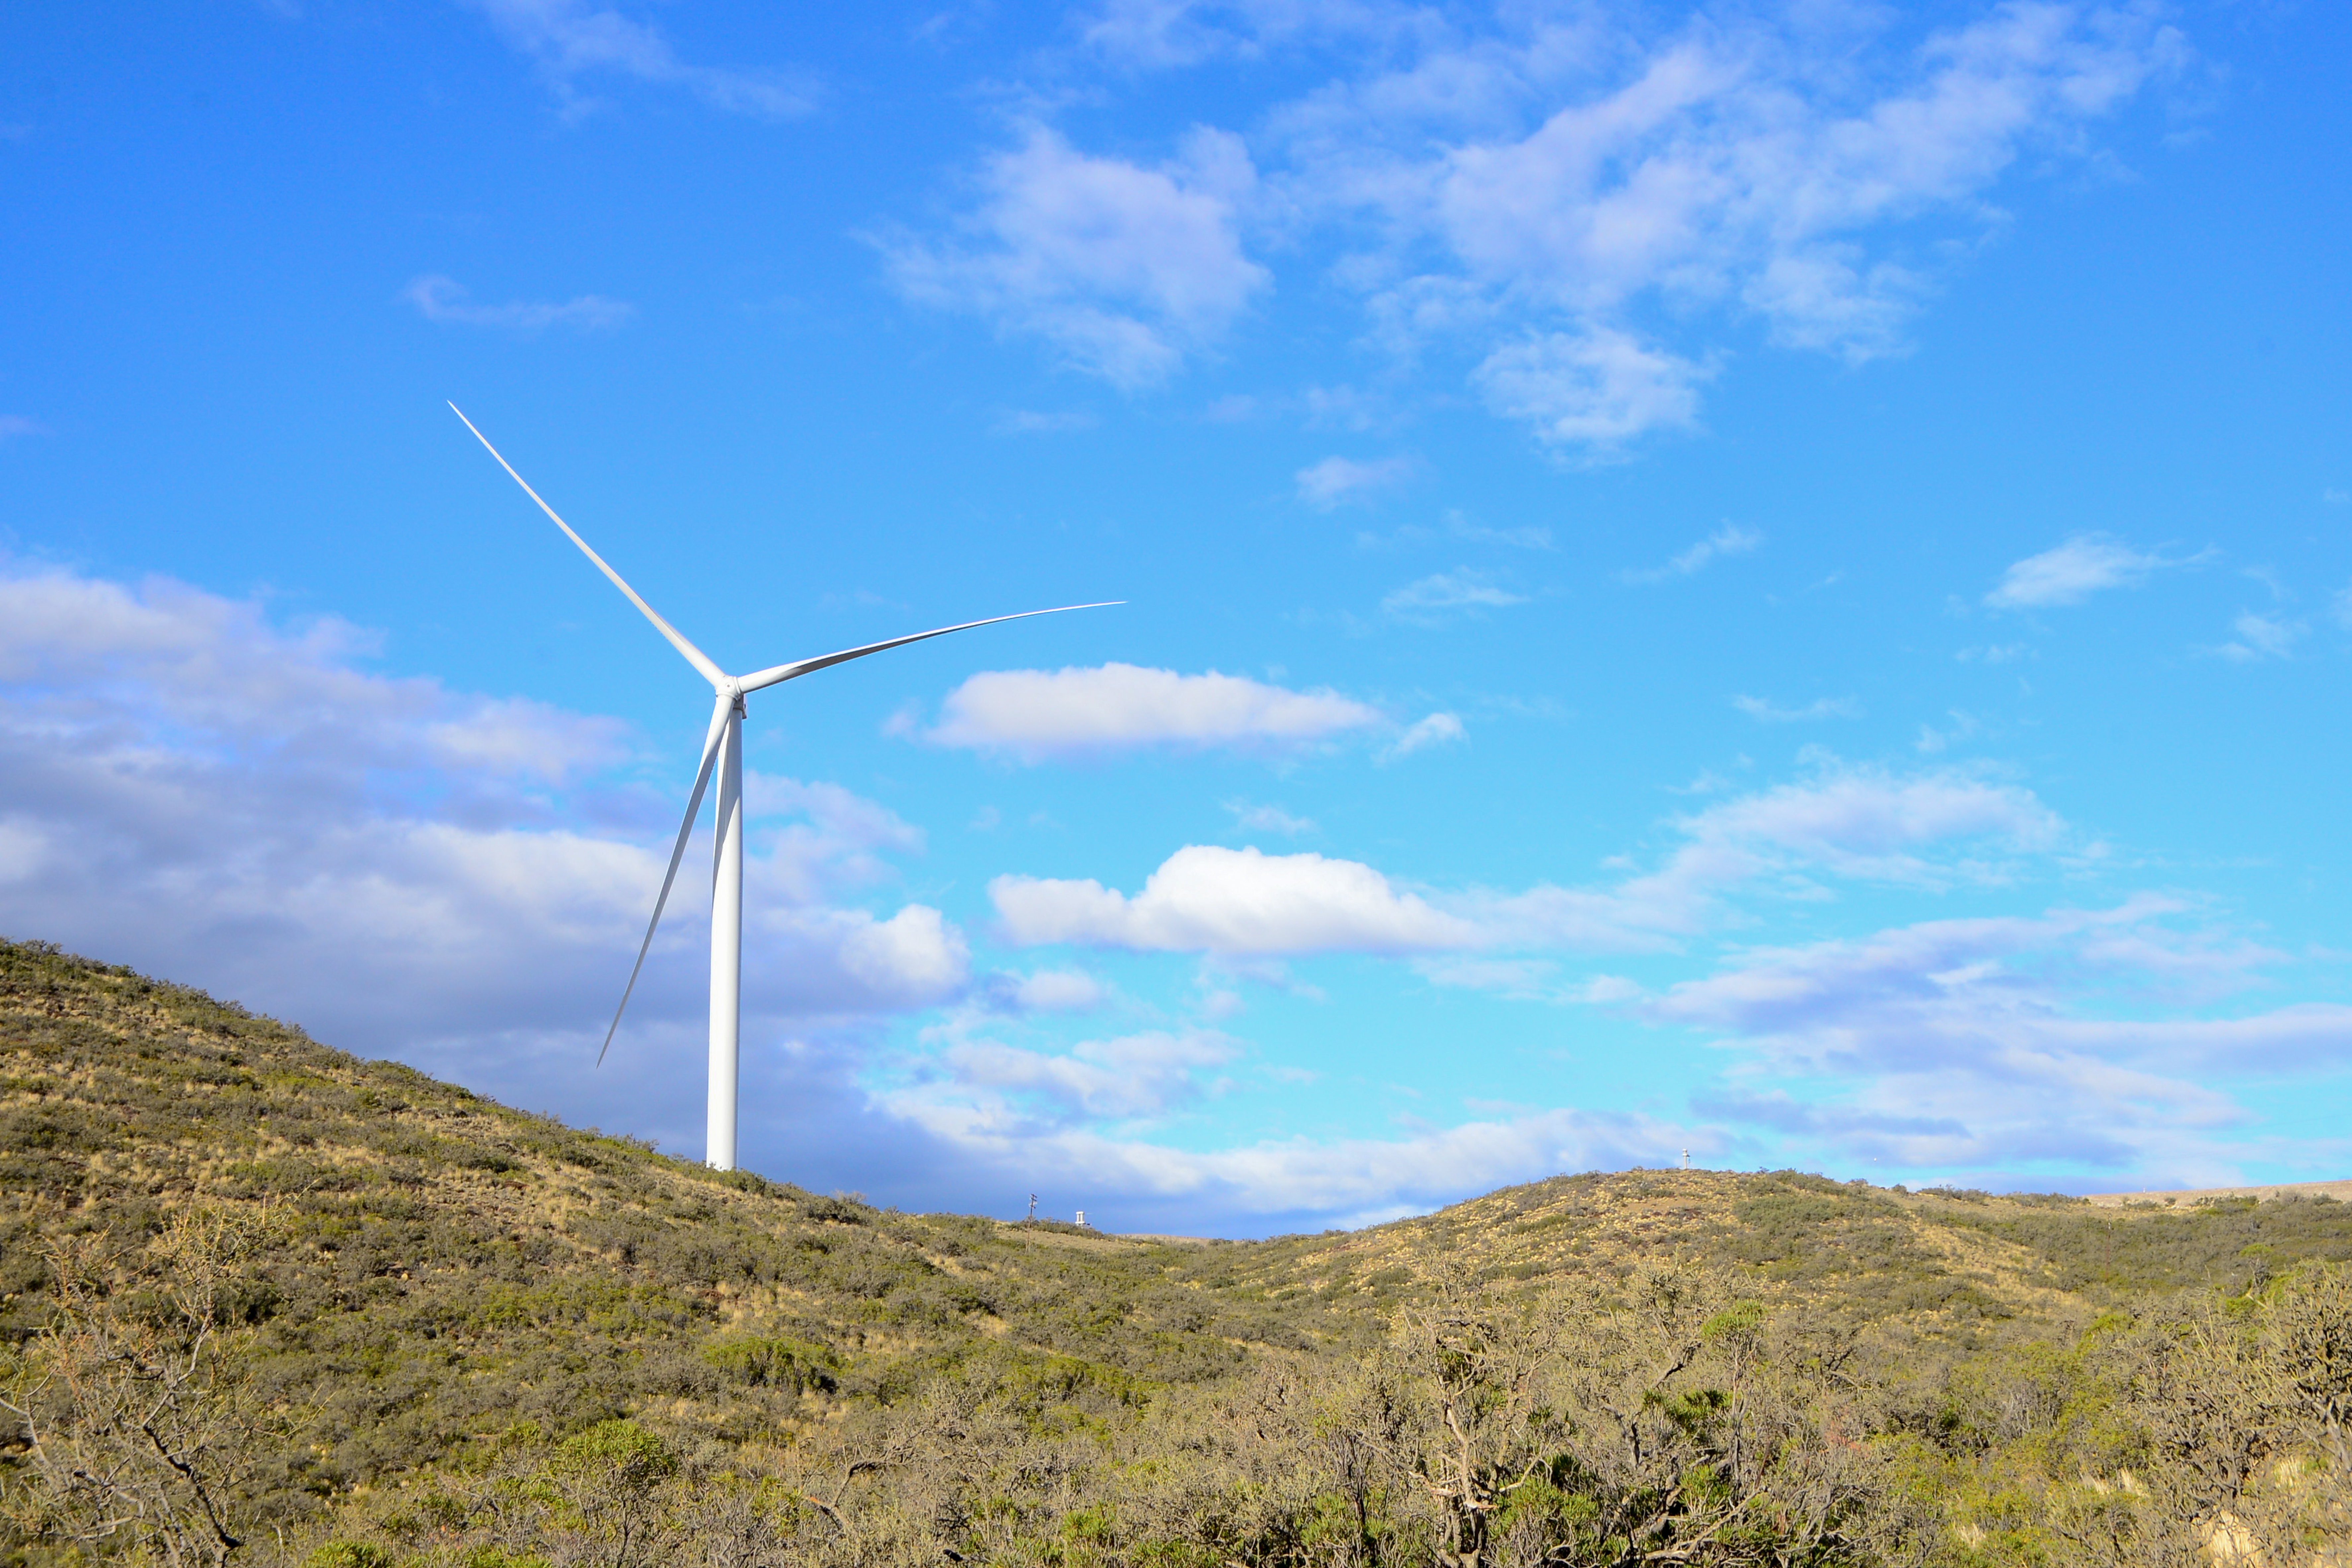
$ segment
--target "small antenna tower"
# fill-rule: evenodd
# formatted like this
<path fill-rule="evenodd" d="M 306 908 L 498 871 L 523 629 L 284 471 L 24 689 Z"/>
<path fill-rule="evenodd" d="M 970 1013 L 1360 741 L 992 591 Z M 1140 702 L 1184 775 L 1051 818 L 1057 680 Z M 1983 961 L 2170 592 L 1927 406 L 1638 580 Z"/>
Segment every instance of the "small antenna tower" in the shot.
<path fill-rule="evenodd" d="M 1029 1205 L 1027 1219 L 1029 1223 L 1034 1223 L 1038 1197 L 1036 1194 L 1033 1193 L 1029 1196 Z"/>

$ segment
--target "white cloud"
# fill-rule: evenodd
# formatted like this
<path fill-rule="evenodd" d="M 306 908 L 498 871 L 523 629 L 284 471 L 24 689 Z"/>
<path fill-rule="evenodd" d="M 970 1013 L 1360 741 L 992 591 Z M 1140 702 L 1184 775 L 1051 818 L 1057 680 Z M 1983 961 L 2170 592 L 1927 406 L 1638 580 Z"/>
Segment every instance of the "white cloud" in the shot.
<path fill-rule="evenodd" d="M 1252 195 L 1257 175 L 1239 138 L 1203 127 L 1186 136 L 1179 158 L 1156 169 L 1081 153 L 1048 128 L 1031 127 L 1022 145 L 990 158 L 982 174 L 982 202 L 956 242 L 933 246 L 902 238 L 883 244 L 892 276 L 905 294 L 925 303 L 981 313 L 1010 330 L 1042 337 L 1072 366 L 1130 391 L 1165 382 L 1187 356 L 1214 343 L 1271 278 L 1244 254 L 1238 235 L 1239 205 Z"/>
<path fill-rule="evenodd" d="M 2217 1073 L 2336 1072 L 2352 1066 L 2352 1006 L 2307 1005 L 2231 1017 L 2092 1017 L 2091 1005 L 2114 1005 L 2116 993 L 2192 1004 L 2241 989 L 2282 955 L 2218 933 L 2168 925 L 2179 904 L 2146 898 L 2105 910 L 2058 910 L 2039 917 L 1935 921 L 1885 931 L 1871 937 L 1742 953 L 1717 973 L 1627 1004 L 1653 1020 L 1717 1030 L 1748 1063 L 1703 1111 L 1810 1137 L 1848 1157 L 1913 1168 L 2017 1173 L 2036 1163 L 2143 1170 L 2169 1179 L 2227 1178 L 2231 1149 L 2215 1138 L 2249 1117 L 2210 1081 Z M 1760 1079 L 1775 1085 L 1769 1093 L 1744 1087 Z"/>
<path fill-rule="evenodd" d="M 1238 850 L 1199 845 L 1181 848 L 1153 872 L 1132 900 L 1095 881 L 998 877 L 988 887 L 1009 940 L 1024 944 L 1064 942 L 1132 949 L 1269 956 L 1328 951 L 1402 952 L 1470 946 L 1480 935 L 1469 921 L 1441 912 L 1364 864 L 1311 854 L 1265 856 L 1253 847 Z"/>
<path fill-rule="evenodd" d="M 1487 364 L 1489 397 L 1564 445 L 1612 447 L 1644 430 L 1691 424 L 1707 354 L 1635 345 L 1627 324 L 1638 310 L 1707 330 L 1706 304 L 1761 317 L 1780 342 L 1859 359 L 1899 349 L 1902 321 L 1932 288 L 1935 247 L 1917 243 L 1922 219 L 1940 218 L 1965 235 L 1992 219 L 1985 194 L 2028 153 L 2079 153 L 2085 125 L 2110 115 L 2183 53 L 2179 36 L 2138 13 L 2063 5 L 2003 5 L 1957 29 L 1918 36 L 1901 9 L 1847 13 L 1833 29 L 1719 14 L 1650 33 L 1633 17 L 1526 13 L 1491 27 L 1417 18 L 1367 55 L 1383 66 L 1338 81 L 1272 118 L 1293 159 L 1281 182 L 1302 205 L 1376 225 L 1388 241 L 1360 265 L 1376 315 L 1408 341 L 1566 317 L 1556 348 Z M 1454 265 L 1432 268 L 1413 247 L 1435 241 Z M 1493 384 L 1507 366 L 1526 388 Z"/>
<path fill-rule="evenodd" d="M 2302 624 L 2276 615 L 2244 612 L 2231 623 L 2236 638 L 2216 650 L 2223 657 L 2238 662 L 2255 662 L 2270 659 L 2291 658 L 2294 645 L 2308 629 Z"/>
<path fill-rule="evenodd" d="M 2053 607 L 2075 604 L 2094 593 L 2112 588 L 2138 586 L 2155 569 L 2184 563 L 2135 550 L 2109 535 L 2095 532 L 2075 535 L 2053 549 L 2016 562 L 2007 569 L 2000 583 L 1984 597 L 1986 605 L 1998 609 Z"/>
<path fill-rule="evenodd" d="M 1229 1063 L 1238 1053 L 1234 1043 L 1214 1033 L 1176 1034 L 1156 1031 L 1113 1039 L 1082 1042 L 1062 1054 L 1040 1052 L 991 1041 L 958 1041 L 937 1058 L 962 1109 L 982 1106 L 997 1122 L 1014 1119 L 1034 1130 L 1083 1119 L 1123 1121 L 1164 1116 L 1202 1098 L 1212 1088 L 1197 1075 Z M 936 1091 L 921 1098 L 937 1104 L 942 1097 Z M 902 1110 L 917 1096 L 900 1097 Z"/>
<path fill-rule="evenodd" d="M 813 111 L 818 95 L 804 72 L 748 71 L 690 65 L 680 59 L 658 30 L 587 0 L 472 0 L 509 46 L 531 59 L 575 112 L 592 106 L 576 90 L 579 78 L 607 72 L 659 85 L 683 87 L 716 109 L 772 118 L 793 118 Z"/>
<path fill-rule="evenodd" d="M 1383 761 L 1398 760 L 1430 747 L 1466 741 L 1466 731 L 1456 715 L 1442 711 L 1430 714 L 1404 730 L 1382 752 Z"/>
<path fill-rule="evenodd" d="M 922 735 L 932 743 L 996 752 L 1030 761 L 1158 745 L 1280 751 L 1315 744 L 1387 723 L 1378 710 L 1326 689 L 1304 692 L 1213 671 L 1197 676 L 1114 662 L 1100 667 L 982 672 L 968 679 L 945 698 L 940 722 Z"/>
<path fill-rule="evenodd" d="M 486 1072 L 485 1044 L 520 1030 L 541 1041 L 575 1032 L 591 1060 L 649 912 L 677 805 L 612 776 L 633 754 L 620 724 L 523 700 L 453 693 L 431 679 L 385 678 L 359 667 L 373 639 L 327 618 L 288 631 L 257 607 L 162 579 L 131 587 L 68 573 L 0 569 L 0 931 L 47 938 L 292 1016 L 350 1047 L 429 1054 Z M 746 1031 L 754 1040 L 788 1022 L 886 1014 L 957 994 L 969 969 L 962 936 L 935 910 L 911 903 L 885 917 L 837 901 L 886 872 L 878 852 L 919 849 L 919 837 L 886 810 L 834 787 L 754 775 L 749 783 L 760 823 L 747 868 Z M 699 900 L 675 896 L 611 1071 L 645 1071 L 646 1044 L 703 1015 Z"/>
<path fill-rule="evenodd" d="M 2063 825 L 2028 791 L 1953 772 L 1901 777 L 1869 770 L 1834 771 L 1809 783 L 1780 786 L 1713 806 L 1684 824 L 1696 849 L 1719 853 L 1739 846 L 1769 846 L 1843 876 L 1874 880 L 1933 884 L 1988 868 L 1975 863 L 1943 867 L 1918 858 L 1921 848 L 1947 841 L 1993 841 L 2032 851 L 2055 843 Z"/>
<path fill-rule="evenodd" d="M 1923 722 L 1914 743 L 1915 750 L 1925 755 L 1941 754 L 1955 741 L 1966 740 L 1976 733 L 1980 726 L 1973 716 L 1962 710 L 1952 709 L 1949 712 L 1950 729 L 1942 731 Z"/>
<path fill-rule="evenodd" d="M 1727 522 L 1707 536 L 1676 553 L 1662 567 L 1622 573 L 1622 579 L 1631 583 L 1654 583 L 1691 575 L 1718 558 L 1749 554 L 1760 546 L 1764 539 L 1760 531 Z"/>
<path fill-rule="evenodd" d="M 1631 952 L 1666 949 L 1723 918 L 1722 899 L 1743 886 L 1808 899 L 1824 895 L 1809 872 L 1864 883 L 1926 889 L 2006 879 L 2011 855 L 2053 847 L 2063 825 L 2029 792 L 1946 771 L 1900 777 L 1868 770 L 1827 768 L 1814 779 L 1725 801 L 1675 824 L 1682 840 L 1659 867 L 1601 888 L 1406 891 L 1370 865 L 1317 855 L 1267 856 L 1258 851 L 1190 845 L 1169 857 L 1132 898 L 1095 881 L 1001 876 L 989 885 L 1006 937 L 1022 944 L 1066 942 L 1147 951 L 1200 952 L 1234 958 L 1346 952 L 1421 954 L 1518 949 Z"/>
<path fill-rule="evenodd" d="M 1790 707 L 1754 696 L 1734 695 L 1731 704 L 1741 712 L 1761 722 L 1776 723 L 1809 721 L 1834 718 L 1858 718 L 1862 716 L 1861 703 L 1854 698 L 1820 699 L 1801 707 Z"/>
<path fill-rule="evenodd" d="M 1251 804 L 1244 799 L 1224 802 L 1224 808 L 1234 816 L 1237 826 L 1246 831 L 1269 832 L 1293 837 L 1318 831 L 1317 825 L 1310 819 L 1294 816 L 1275 805 Z"/>
<path fill-rule="evenodd" d="M 1527 603 L 1527 596 L 1510 592 L 1496 584 L 1488 574 L 1465 567 L 1451 572 L 1435 574 L 1392 591 L 1383 597 L 1381 607 L 1385 613 L 1411 620 L 1434 621 L 1449 612 L 1503 607 Z"/>
<path fill-rule="evenodd" d="M 1488 945 L 1612 952 L 1669 949 L 1727 917 L 1724 900 L 1736 889 L 1809 900 L 1829 896 L 1816 872 L 1860 883 L 1927 889 L 2008 880 L 2015 856 L 2053 847 L 2063 825 L 2029 792 L 1948 771 L 1900 776 L 1872 770 L 1826 766 L 1810 780 L 1727 800 L 1674 824 L 1683 841 L 1653 870 L 1637 872 L 1612 886 L 1588 889 L 1539 885 L 1520 893 L 1450 894 L 1440 904 L 1475 921 Z"/>
<path fill-rule="evenodd" d="M 1109 994 L 1100 981 L 1079 971 L 1040 971 L 1021 977 L 1015 988 L 1015 997 L 1023 1010 L 1034 1012 L 1087 1012 L 1102 1005 Z"/>
<path fill-rule="evenodd" d="M 1495 412 L 1532 425 L 1540 439 L 1556 447 L 1581 449 L 1589 455 L 1606 456 L 1649 431 L 1687 428 L 1697 422 L 1698 385 L 1714 374 L 1711 369 L 1642 343 L 1622 331 L 1596 327 L 1579 332 L 1547 332 L 1494 350 L 1479 366 L 1473 377 Z"/>
<path fill-rule="evenodd" d="M 1419 469 L 1412 458 L 1396 457 L 1362 463 L 1334 455 L 1299 470 L 1295 477 L 1300 499 L 1317 509 L 1328 510 L 1346 502 L 1368 500 L 1411 479 Z"/>
<path fill-rule="evenodd" d="M 1133 1229 L 1155 1228 L 1153 1215 L 1221 1215 L 1240 1228 L 1256 1232 L 1285 1222 L 1359 1226 L 1402 1217 L 1475 1193 L 1569 1171 L 1668 1163 L 1679 1148 L 1720 1148 L 1721 1135 L 1637 1115 L 1559 1110 L 1472 1121 L 1396 1139 L 1277 1140 L 1237 1149 L 1195 1152 L 1075 1128 L 1040 1136 L 1033 1117 L 980 1096 L 935 1090 L 890 1095 L 889 1107 L 973 1161 L 988 1161 L 1019 1181 L 1038 1181 L 1066 1192 L 1103 1194 L 1086 1201 L 1090 1215 L 1124 1215 Z"/>
<path fill-rule="evenodd" d="M 999 435 L 1041 435 L 1063 433 L 1094 427 L 1099 421 L 1092 413 L 1081 410 L 1045 412 L 1015 409 L 1007 411 L 992 426 L 992 433 Z"/>
<path fill-rule="evenodd" d="M 585 331 L 616 327 L 629 319 L 635 309 L 628 303 L 587 294 L 562 303 L 517 301 L 495 306 L 470 304 L 468 291 L 447 277 L 436 275 L 418 278 L 403 291 L 402 298 L 413 304 L 425 320 L 438 323 L 493 327 L 530 332 L 558 325 Z"/>
<path fill-rule="evenodd" d="M 1557 548 L 1550 529 L 1533 525 L 1505 529 L 1493 528 L 1471 522 L 1459 510 L 1447 510 L 1438 529 L 1414 524 L 1402 525 L 1385 535 L 1360 531 L 1353 542 L 1360 548 L 1374 549 L 1400 548 L 1445 539 L 1531 550 L 1551 551 Z"/>
<path fill-rule="evenodd" d="M 50 433 L 47 426 L 29 418 L 18 416 L 0 416 L 0 440 Z"/>
<path fill-rule="evenodd" d="M 1392 31 L 1405 14 L 1380 0 L 1244 0 L 1239 4 L 1199 4 L 1190 0 L 1108 0 L 1086 22 L 1082 34 L 1089 47 L 1127 66 L 1181 67 L 1219 58 L 1263 58 L 1272 47 L 1309 39 L 1329 40 Z"/>
<path fill-rule="evenodd" d="M 1903 351 L 1905 324 L 1972 240 L 2003 220 L 1995 194 L 2021 168 L 2041 173 L 2102 155 L 2090 132 L 2188 58 L 2184 40 L 2147 8 L 2066 3 L 1992 5 L 1944 27 L 1912 7 L 1663 14 L 1627 7 L 1444 9 L 1367 0 L 1281 0 L 1277 4 L 1106 0 L 1081 21 L 1087 53 L 1105 68 L 1073 94 L 1087 103 L 1136 91 L 1136 73 L 1244 59 L 1259 64 L 1223 84 L 1245 95 L 1262 84 L 1307 83 L 1289 99 L 1243 98 L 1232 109 L 1265 175 L 1244 215 L 1270 232 L 1266 252 L 1359 294 L 1379 341 L 1409 360 L 1434 344 L 1481 363 L 1474 379 L 1492 405 L 1571 458 L 1617 457 L 1642 435 L 1695 426 L 1701 387 L 1751 321 L 1780 344 L 1858 360 Z M 977 306 L 1063 343 L 1065 354 L 1137 382 L 1159 379 L 1187 349 L 1129 306 L 1083 289 L 1050 296 L 1103 312 L 1064 328 L 1033 321 L 985 287 Z M 1072 248 L 1119 257 L 1130 248 L 1117 222 L 1096 223 Z M 1235 243 L 1211 250 L 1207 273 L 1263 284 Z M 970 227 L 985 232 L 1002 198 L 991 191 Z M 1115 349 L 1070 348 L 1097 335 L 1121 340 Z"/>

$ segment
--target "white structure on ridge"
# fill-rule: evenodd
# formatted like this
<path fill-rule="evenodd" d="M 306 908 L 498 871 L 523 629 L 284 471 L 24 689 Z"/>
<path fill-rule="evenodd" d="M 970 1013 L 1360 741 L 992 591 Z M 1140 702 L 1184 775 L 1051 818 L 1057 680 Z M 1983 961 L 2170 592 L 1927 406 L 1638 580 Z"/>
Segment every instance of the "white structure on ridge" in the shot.
<path fill-rule="evenodd" d="M 713 1168 L 729 1171 L 736 1166 L 740 1044 L 742 873 L 742 731 L 748 694 L 838 664 L 951 632 L 1034 616 L 1107 605 L 1061 606 L 946 626 L 730 677 L 651 608 L 523 479 L 452 402 L 452 410 L 532 500 L 713 688 L 716 699 L 697 777 L 640 952 L 597 1059 L 603 1061 L 640 972 L 714 770 L 720 780 L 715 827 L 709 993 L 709 1053 L 706 1162 Z"/>

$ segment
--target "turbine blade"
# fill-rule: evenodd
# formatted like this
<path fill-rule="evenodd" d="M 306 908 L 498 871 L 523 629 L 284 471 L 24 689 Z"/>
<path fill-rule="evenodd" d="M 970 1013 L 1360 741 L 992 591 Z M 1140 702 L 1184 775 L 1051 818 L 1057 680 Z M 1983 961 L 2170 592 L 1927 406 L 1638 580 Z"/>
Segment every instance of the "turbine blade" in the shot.
<path fill-rule="evenodd" d="M 940 636 L 1012 620 L 1068 611 L 1123 605 L 1123 600 L 1049 608 L 999 616 L 929 630 L 820 657 L 771 668 L 742 678 L 738 685 L 747 693 L 838 664 Z"/>
<path fill-rule="evenodd" d="M 450 403 L 451 409 L 539 507 L 656 628 L 714 687 L 723 686 L 726 679 L 719 668 L 647 605 L 626 582 L 556 513 L 505 459 L 454 403 Z"/>
<path fill-rule="evenodd" d="M 667 901 L 713 771 L 731 703 L 730 698 L 722 694 L 716 707 L 696 780 L 645 938 L 598 1058 L 597 1066 L 604 1059 L 633 991 Z"/>

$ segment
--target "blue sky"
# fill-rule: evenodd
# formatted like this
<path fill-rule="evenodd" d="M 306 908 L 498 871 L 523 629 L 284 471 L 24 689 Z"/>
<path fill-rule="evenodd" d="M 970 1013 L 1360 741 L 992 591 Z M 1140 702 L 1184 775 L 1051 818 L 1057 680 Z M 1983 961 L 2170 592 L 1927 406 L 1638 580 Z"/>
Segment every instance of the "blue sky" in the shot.
<path fill-rule="evenodd" d="M 956 620 L 1087 599 L 1126 605 L 980 630 L 843 668 L 753 699 L 743 1152 L 756 1170 L 910 1206 L 1072 1212 L 1114 1227 L 1246 1234 L 1373 1220 L 1561 1170 L 1675 1162 L 2069 1191 L 2337 1176 L 2352 1163 L 2352 837 L 2341 802 L 2352 595 L 2346 25 L 2319 5 L 1411 6 L 1357 0 L 779 9 L 701 0 L 218 3 L 170 9 L 17 5 L 0 38 L 0 929 L 184 979 L 520 1104 L 700 1152 L 703 919 L 692 889 L 665 928 L 611 1060 L 591 1068 L 690 782 L 709 695 L 449 416 L 452 399 L 658 609 L 738 670 Z"/>

